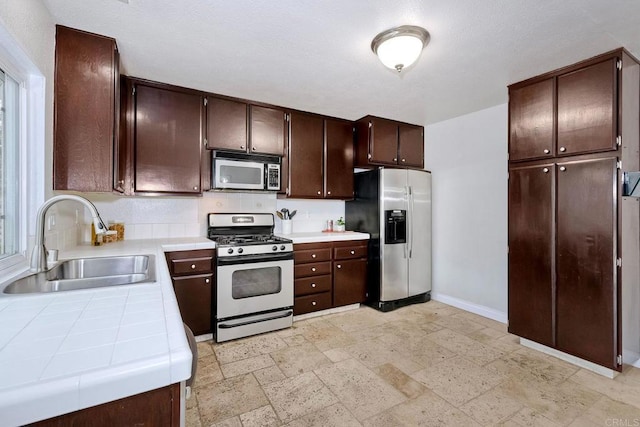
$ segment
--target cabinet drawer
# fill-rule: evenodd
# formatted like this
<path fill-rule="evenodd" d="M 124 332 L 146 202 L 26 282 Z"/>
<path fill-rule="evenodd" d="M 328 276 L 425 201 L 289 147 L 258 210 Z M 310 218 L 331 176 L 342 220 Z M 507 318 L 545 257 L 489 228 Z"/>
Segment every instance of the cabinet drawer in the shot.
<path fill-rule="evenodd" d="M 298 250 L 294 252 L 294 259 L 296 264 L 303 263 L 315 262 L 324 261 L 329 261 L 331 258 L 331 248 L 321 248 L 323 249 Z"/>
<path fill-rule="evenodd" d="M 323 276 L 318 276 L 305 278 L 295 279 L 295 297 L 299 296 L 322 292 L 331 291 L 331 275 L 325 275 Z"/>
<path fill-rule="evenodd" d="M 295 278 L 312 276 L 330 274 L 331 270 L 331 261 L 326 262 L 312 263 L 305 264 L 295 265 Z"/>
<path fill-rule="evenodd" d="M 367 246 L 359 246 L 357 247 L 338 247 L 334 249 L 334 259 L 339 260 L 359 258 L 367 258 Z"/>
<path fill-rule="evenodd" d="M 212 272 L 213 268 L 213 257 L 203 257 L 201 258 L 194 258 L 175 260 L 171 260 L 171 264 L 170 268 L 173 275 L 195 274 L 199 274 L 203 273 Z"/>
<path fill-rule="evenodd" d="M 332 307 L 332 299 L 331 292 L 323 292 L 321 293 L 315 294 L 298 297 L 295 298 L 294 303 L 294 315 L 297 315 L 330 308 Z"/>

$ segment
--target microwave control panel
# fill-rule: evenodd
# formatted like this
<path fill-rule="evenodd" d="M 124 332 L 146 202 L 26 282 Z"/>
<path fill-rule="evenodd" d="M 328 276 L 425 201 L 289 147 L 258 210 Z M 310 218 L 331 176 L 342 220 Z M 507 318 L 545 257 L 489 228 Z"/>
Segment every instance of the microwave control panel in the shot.
<path fill-rule="evenodd" d="M 267 177 L 266 188 L 268 190 L 280 190 L 280 164 L 266 164 L 266 173 Z"/>

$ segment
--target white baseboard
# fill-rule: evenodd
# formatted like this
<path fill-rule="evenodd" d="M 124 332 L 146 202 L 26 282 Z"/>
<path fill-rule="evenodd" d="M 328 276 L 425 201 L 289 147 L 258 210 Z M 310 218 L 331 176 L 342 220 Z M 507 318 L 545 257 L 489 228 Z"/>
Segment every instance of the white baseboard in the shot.
<path fill-rule="evenodd" d="M 569 354 L 560 351 L 535 342 L 524 338 L 520 338 L 520 344 L 524 346 L 541 352 L 555 357 L 573 364 L 580 367 L 609 378 L 614 378 L 618 373 L 617 371 L 604 367 Z"/>
<path fill-rule="evenodd" d="M 501 323 L 507 324 L 508 317 L 506 313 L 484 306 L 446 295 L 432 292 L 431 299 L 478 315 L 492 319 Z"/>

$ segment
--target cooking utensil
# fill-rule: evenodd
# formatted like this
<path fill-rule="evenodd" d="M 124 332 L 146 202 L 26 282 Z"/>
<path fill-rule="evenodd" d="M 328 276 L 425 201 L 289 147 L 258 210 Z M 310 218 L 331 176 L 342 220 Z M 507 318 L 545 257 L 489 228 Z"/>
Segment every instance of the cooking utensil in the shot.
<path fill-rule="evenodd" d="M 284 216 L 285 221 L 286 220 L 290 219 L 289 214 L 289 210 L 286 208 L 282 208 L 281 211 Z"/>
<path fill-rule="evenodd" d="M 283 215 L 280 211 L 276 211 L 277 216 L 282 220 L 284 220 L 284 216 Z"/>
<path fill-rule="evenodd" d="M 289 219 L 291 219 L 296 215 L 297 211 L 298 210 L 295 210 L 289 213 Z"/>

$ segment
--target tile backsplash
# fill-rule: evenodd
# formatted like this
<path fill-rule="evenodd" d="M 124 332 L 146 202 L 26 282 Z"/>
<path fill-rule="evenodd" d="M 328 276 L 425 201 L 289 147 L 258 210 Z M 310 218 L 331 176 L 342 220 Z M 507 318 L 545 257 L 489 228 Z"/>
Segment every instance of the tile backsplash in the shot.
<path fill-rule="evenodd" d="M 322 200 L 277 199 L 276 195 L 271 193 L 207 192 L 201 198 L 187 197 L 124 197 L 107 194 L 82 194 L 93 202 L 105 221 L 119 220 L 125 222 L 125 240 L 153 238 L 194 237 L 206 235 L 206 215 L 211 212 L 262 212 L 275 214 L 276 210 L 284 208 L 298 211 L 293 220 L 293 232 L 313 232 L 323 230 L 328 219 L 336 220 L 344 214 L 344 201 Z M 48 246 L 62 248 L 89 241 L 91 219 L 88 211 L 78 204 L 66 206 L 58 210 L 57 223 L 47 234 Z M 281 231 L 281 221 L 276 217 L 275 232 Z M 79 217 L 76 222 L 76 209 Z"/>

